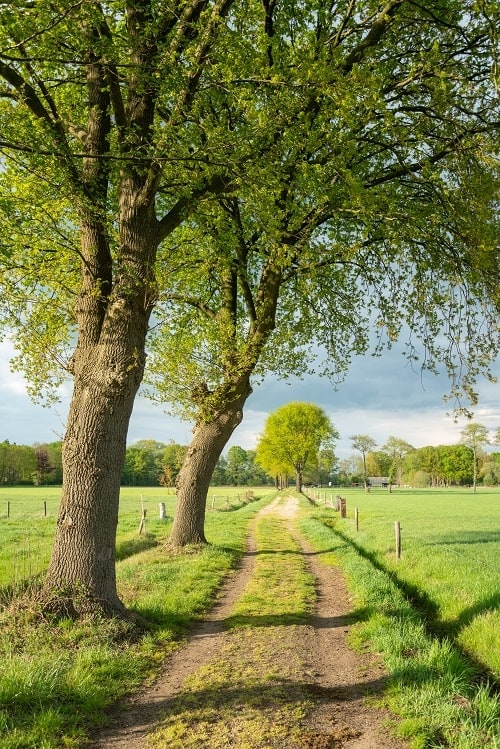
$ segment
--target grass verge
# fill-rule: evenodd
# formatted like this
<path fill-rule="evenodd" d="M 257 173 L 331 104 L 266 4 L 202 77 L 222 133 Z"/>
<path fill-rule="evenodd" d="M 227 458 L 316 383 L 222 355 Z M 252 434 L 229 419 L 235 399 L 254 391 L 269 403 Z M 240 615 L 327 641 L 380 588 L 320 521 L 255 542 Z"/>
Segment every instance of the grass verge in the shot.
<path fill-rule="evenodd" d="M 92 727 L 104 721 L 106 708 L 124 694 L 132 691 L 154 674 L 157 666 L 186 630 L 189 624 L 209 606 L 224 576 L 234 567 L 244 548 L 249 519 L 269 500 L 269 495 L 234 512 L 212 513 L 207 518 L 207 536 L 213 545 L 194 552 L 170 557 L 164 549 L 159 533 L 134 545 L 132 537 L 117 566 L 118 589 L 122 599 L 149 623 L 141 634 L 124 621 L 58 621 L 41 618 L 35 606 L 8 606 L 0 614 L 0 746 L 4 749 L 56 749 L 79 746 Z M 169 528 L 167 524 L 162 527 L 165 534 Z"/>
<path fill-rule="evenodd" d="M 481 487 L 476 494 L 465 488 L 415 490 L 396 487 L 391 493 L 384 489 L 372 489 L 368 494 L 360 489 L 340 490 L 347 501 L 347 518 L 338 526 L 342 532 L 374 566 L 390 574 L 421 613 L 429 630 L 441 637 L 448 637 L 484 670 L 500 681 L 500 514 L 500 491 Z M 400 558 L 396 558 L 394 521 L 401 521 L 402 552 Z M 359 512 L 358 526 L 353 522 L 356 506 Z M 329 501 L 323 489 L 320 501 Z M 337 490 L 329 490 L 330 497 Z"/>
<path fill-rule="evenodd" d="M 429 634 L 421 617 L 389 574 L 378 568 L 341 532 L 336 533 L 337 518 L 330 510 L 317 510 L 313 515 L 309 512 L 303 515 L 300 527 L 326 564 L 340 565 L 346 575 L 349 587 L 355 596 L 358 622 L 354 629 L 353 644 L 359 648 L 365 648 L 381 653 L 391 677 L 391 684 L 387 697 L 388 707 L 403 718 L 398 724 L 398 733 L 415 749 L 436 749 L 441 746 L 456 749 L 498 749 L 500 730 L 500 700 L 498 694 L 487 683 L 480 680 L 477 672 L 448 639 L 433 637 Z"/>

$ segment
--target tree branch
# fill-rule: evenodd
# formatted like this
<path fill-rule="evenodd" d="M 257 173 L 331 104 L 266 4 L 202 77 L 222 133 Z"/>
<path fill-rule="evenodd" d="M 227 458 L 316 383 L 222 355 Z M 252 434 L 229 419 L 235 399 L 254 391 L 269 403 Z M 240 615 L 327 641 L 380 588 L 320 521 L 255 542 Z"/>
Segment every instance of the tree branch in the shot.
<path fill-rule="evenodd" d="M 500 128 L 500 121 L 490 123 L 487 127 L 466 131 L 449 140 L 441 149 L 430 156 L 397 169 L 390 170 L 385 174 L 366 182 L 363 187 L 370 188 L 385 183 L 389 182 L 403 176 L 417 173 L 423 170 L 425 166 L 432 165 L 437 163 L 456 151 L 466 137 L 496 130 Z"/>
<path fill-rule="evenodd" d="M 193 191 L 190 195 L 179 199 L 171 209 L 163 217 L 158 223 L 157 227 L 159 240 L 161 242 L 168 236 L 181 224 L 185 217 L 191 212 L 198 201 L 207 194 L 211 194 L 215 195 L 223 193 L 228 193 L 233 190 L 233 186 L 229 178 L 219 175 L 215 175 L 199 188 Z"/>
<path fill-rule="evenodd" d="M 391 0 L 383 9 L 379 14 L 373 23 L 367 35 L 351 51 L 341 66 L 342 72 L 349 73 L 355 64 L 360 62 L 364 58 L 365 54 L 368 49 L 377 45 L 388 27 L 392 18 L 396 13 L 400 6 L 404 4 L 408 0 Z"/>

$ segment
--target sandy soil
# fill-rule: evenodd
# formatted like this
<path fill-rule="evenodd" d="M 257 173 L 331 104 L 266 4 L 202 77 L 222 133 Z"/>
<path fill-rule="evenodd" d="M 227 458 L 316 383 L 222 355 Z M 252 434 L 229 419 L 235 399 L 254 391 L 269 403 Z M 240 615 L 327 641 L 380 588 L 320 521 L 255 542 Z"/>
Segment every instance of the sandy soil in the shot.
<path fill-rule="evenodd" d="M 315 707 L 302 733 L 300 749 L 404 749 L 407 745 L 389 735 L 385 727 L 389 716 L 383 710 L 368 706 L 366 697 L 381 694 L 386 682 L 386 675 L 382 666 L 372 655 L 352 652 L 346 642 L 350 627 L 348 616 L 352 606 L 341 572 L 337 569 L 323 565 L 301 537 L 294 533 L 316 582 L 317 601 L 315 611 L 307 625 L 295 626 L 291 638 L 289 629 L 286 636 L 287 648 L 273 651 L 272 659 L 283 659 L 283 673 L 287 672 L 291 654 L 300 661 L 302 672 L 300 679 L 314 699 Z M 185 679 L 203 665 L 209 663 L 223 650 L 231 636 L 224 627 L 224 621 L 229 615 L 234 604 L 242 594 L 251 576 L 255 557 L 255 544 L 251 535 L 240 567 L 227 581 L 216 604 L 204 621 L 194 629 L 188 639 L 165 662 L 161 673 L 151 687 L 134 696 L 112 714 L 110 724 L 92 741 L 91 749 L 146 749 L 145 738 L 182 690 Z M 260 512 L 277 513 L 291 522 L 297 510 L 297 500 L 279 498 Z"/>

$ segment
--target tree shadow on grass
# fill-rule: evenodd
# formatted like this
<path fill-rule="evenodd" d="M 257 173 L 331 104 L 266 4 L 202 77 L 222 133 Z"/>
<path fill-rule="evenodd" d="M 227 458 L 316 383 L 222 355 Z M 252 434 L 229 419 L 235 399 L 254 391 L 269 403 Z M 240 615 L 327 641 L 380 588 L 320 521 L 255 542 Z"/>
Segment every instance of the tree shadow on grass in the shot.
<path fill-rule="evenodd" d="M 440 625 L 444 631 L 456 637 L 462 630 L 472 623 L 476 617 L 486 612 L 500 609 L 500 592 L 488 597 L 463 610 L 456 619 L 443 622 Z"/>
<path fill-rule="evenodd" d="M 158 542 L 154 536 L 146 534 L 118 542 L 116 546 L 116 561 L 122 561 L 126 559 L 158 545 Z"/>
<path fill-rule="evenodd" d="M 436 604 L 426 592 L 406 581 L 400 579 L 395 571 L 391 570 L 381 563 L 376 554 L 374 554 L 358 544 L 337 528 L 331 530 L 344 541 L 345 544 L 352 547 L 358 555 L 370 562 L 373 567 L 384 574 L 388 576 L 395 585 L 418 612 L 423 619 L 427 627 L 435 633 L 437 629 L 438 613 L 438 608 Z"/>
<path fill-rule="evenodd" d="M 282 723 L 290 721 L 289 731 L 296 733 L 298 728 L 296 714 L 308 704 L 308 710 L 326 705 L 347 703 L 384 693 L 390 680 L 386 675 L 376 679 L 352 684 L 339 683 L 333 687 L 325 687 L 315 683 L 276 676 L 272 679 L 253 679 L 247 684 L 204 684 L 199 688 L 190 687 L 177 694 L 164 696 L 152 694 L 151 700 L 145 700 L 140 703 L 127 703 L 116 706 L 109 712 L 110 721 L 108 725 L 90 746 L 96 749 L 107 746 L 107 737 L 125 736 L 131 741 L 142 739 L 149 727 L 155 727 L 161 735 L 162 723 L 164 728 L 177 725 L 181 731 L 187 726 L 189 735 L 195 735 L 199 724 L 204 727 L 208 722 L 216 732 L 218 720 L 226 726 L 233 718 L 241 725 L 248 719 L 252 732 L 256 730 L 255 714 L 259 715 L 258 725 L 266 747 L 266 730 L 273 730 L 278 724 L 285 734 L 288 727 Z"/>
<path fill-rule="evenodd" d="M 470 652 L 464 650 L 457 641 L 457 637 L 462 629 L 470 624 L 475 617 L 483 612 L 497 607 L 500 603 L 500 593 L 489 597 L 466 609 L 453 622 L 443 622 L 439 620 L 439 610 L 436 604 L 425 592 L 406 581 L 400 579 L 395 571 L 388 568 L 380 562 L 376 555 L 370 552 L 358 544 L 337 528 L 331 528 L 332 532 L 342 539 L 344 543 L 354 549 L 358 555 L 370 562 L 373 567 L 387 576 L 401 592 L 405 598 L 418 613 L 429 637 L 434 637 L 439 640 L 452 639 L 455 648 L 464 660 L 476 671 L 479 680 L 486 679 L 496 687 L 498 682 L 496 678 L 487 668 L 484 664 L 477 661 Z M 398 616 L 398 610 L 385 612 L 391 615 Z"/>

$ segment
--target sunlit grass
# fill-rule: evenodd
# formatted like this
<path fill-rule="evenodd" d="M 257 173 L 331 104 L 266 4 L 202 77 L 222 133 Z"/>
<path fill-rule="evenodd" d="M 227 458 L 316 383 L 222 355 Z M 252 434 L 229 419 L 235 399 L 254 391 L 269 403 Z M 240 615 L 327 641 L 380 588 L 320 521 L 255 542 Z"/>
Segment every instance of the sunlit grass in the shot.
<path fill-rule="evenodd" d="M 429 628 L 429 619 L 440 609 L 424 587 L 425 575 L 423 570 L 410 576 L 400 578 L 402 565 L 395 558 L 394 550 L 386 547 L 386 537 L 376 545 L 370 545 L 360 532 L 356 533 L 352 518 L 342 519 L 330 509 L 317 511 L 316 519 L 308 513 L 304 518 L 301 527 L 317 549 L 326 551 L 320 558 L 326 563 L 338 563 L 346 573 L 350 589 L 354 593 L 360 622 L 354 629 L 353 645 L 381 652 L 392 679 L 388 697 L 390 707 L 404 718 L 398 727 L 399 734 L 410 742 L 411 749 L 428 749 L 439 746 L 449 746 L 458 749 L 497 748 L 497 739 L 500 729 L 500 701 L 497 693 L 489 688 L 487 682 L 481 683 L 477 669 L 460 651 L 457 642 Z M 408 524 L 405 509 L 411 517 L 412 509 L 400 505 L 398 515 L 405 529 Z M 387 508 L 377 505 L 373 513 L 383 520 Z M 368 525 L 370 498 L 365 503 L 364 526 Z M 416 585 L 420 578 L 423 582 L 421 589 Z M 439 514 L 435 508 L 429 514 Z M 394 558 L 386 564 L 388 555 Z M 451 571 L 450 578 L 453 583 L 454 575 Z M 419 608 L 415 608 L 413 596 Z M 361 507 L 362 498 L 357 497 Z"/>
<path fill-rule="evenodd" d="M 40 615 L 35 598 L 16 606 L 14 601 L 0 615 L 0 746 L 4 749 L 56 749 L 79 746 L 89 726 L 104 720 L 104 709 L 122 695 L 135 689 L 151 675 L 193 621 L 208 608 L 223 578 L 236 563 L 244 548 L 249 521 L 266 500 L 255 501 L 234 512 L 214 513 L 207 521 L 207 532 L 214 545 L 184 554 L 169 555 L 163 542 L 167 538 L 170 521 L 161 521 L 152 514 L 159 495 L 143 497 L 142 501 L 152 503 L 144 536 L 137 534 L 141 511 L 141 497 L 134 496 L 124 497 L 118 537 L 119 561 L 117 565 L 118 593 L 143 624 L 142 632 L 130 623 L 116 620 L 58 621 Z M 174 500 L 170 497 L 166 514 L 173 514 Z"/>
<path fill-rule="evenodd" d="M 3 598 L 1 588 L 23 586 L 34 576 L 44 574 L 49 562 L 61 491 L 60 487 L 0 487 L 0 606 Z M 117 559 L 121 560 L 153 545 L 169 533 L 176 503 L 175 490 L 159 487 L 121 487 L 117 535 Z M 224 542 L 220 539 L 218 518 L 221 510 L 232 510 L 245 504 L 245 495 L 250 491 L 259 497 L 275 493 L 272 487 L 246 489 L 238 487 L 210 487 L 207 503 L 207 532 L 212 543 Z M 143 509 L 147 510 L 144 532 L 140 537 L 138 533 Z M 160 520 L 159 503 L 165 503 L 167 520 Z M 214 495 L 216 500 L 213 510 L 211 506 Z M 7 517 L 8 502 L 10 517 Z"/>
<path fill-rule="evenodd" d="M 242 749 L 257 749 L 301 745 L 301 722 L 307 714 L 311 699 L 302 682 L 300 654 L 293 649 L 293 626 L 306 620 L 314 600 L 313 580 L 306 567 L 304 559 L 284 520 L 276 516 L 260 516 L 255 526 L 256 558 L 252 576 L 243 595 L 235 605 L 226 625 L 229 629 L 222 650 L 215 659 L 197 669 L 187 680 L 180 695 L 174 700 L 171 709 L 149 740 L 149 746 L 158 748 L 167 746 L 171 749 L 222 749 L 234 745 Z M 276 657 L 281 650 L 286 657 Z"/>
<path fill-rule="evenodd" d="M 255 530 L 255 535 L 258 551 L 253 576 L 244 594 L 234 607 L 233 614 L 228 623 L 232 626 L 256 625 L 269 626 L 275 624 L 289 624 L 303 622 L 310 613 L 314 600 L 314 580 L 305 567 L 304 558 L 297 543 L 286 529 L 284 521 L 277 517 L 259 517 Z"/>
<path fill-rule="evenodd" d="M 368 495 L 360 490 L 342 490 L 342 496 L 347 497 L 348 517 L 337 528 L 367 555 L 373 563 L 393 575 L 426 619 L 428 626 L 438 634 L 452 638 L 475 659 L 500 679 L 500 527 L 500 490 L 482 489 L 475 494 L 470 490 L 395 490 L 390 493 L 386 490 L 372 490 Z M 396 560 L 395 549 L 394 523 L 397 519 L 401 522 L 402 556 Z M 354 528 L 354 507 L 359 509 L 359 531 Z"/>
<path fill-rule="evenodd" d="M 346 573 L 357 604 L 354 644 L 382 653 L 392 678 L 388 701 L 403 718 L 398 730 L 414 748 L 498 749 L 494 737 L 499 731 L 499 702 L 460 649 L 474 653 L 477 661 L 491 665 L 498 646 L 497 572 L 488 565 L 497 553 L 498 493 L 449 492 L 389 494 L 381 492 L 347 494 L 349 518 L 343 520 L 331 509 L 314 508 L 303 501 L 303 531 L 322 552 L 320 558 L 327 564 L 340 564 Z M 207 508 L 206 531 L 211 547 L 171 556 L 165 545 L 175 507 L 175 497 L 162 489 L 124 489 L 121 503 L 117 544 L 119 594 L 147 625 L 142 633 L 122 622 L 57 622 L 39 618 L 35 601 L 31 606 L 2 612 L 0 624 L 0 742 L 2 749 L 48 749 L 77 746 L 89 725 L 101 721 L 106 706 L 147 679 L 191 623 L 208 608 L 222 580 L 242 553 L 251 519 L 267 500 L 257 501 L 228 512 Z M 278 624 L 286 622 L 288 633 L 307 616 L 312 600 L 312 585 L 297 544 L 281 519 L 271 516 L 265 523 L 260 517 L 255 528 L 258 545 L 254 577 L 233 615 L 231 634 L 248 652 L 248 658 L 234 662 L 230 676 L 234 687 L 227 696 L 232 706 L 242 705 L 241 722 L 230 724 L 249 748 L 289 741 L 307 707 L 307 695 L 289 689 L 297 666 L 290 658 L 290 679 L 281 680 L 264 654 L 270 639 L 276 648 L 284 646 Z M 228 678 L 228 666 L 221 660 L 193 678 L 194 701 L 209 698 L 197 720 L 206 732 L 221 703 L 223 689 L 216 685 Z M 181 703 L 178 718 L 163 727 L 172 746 L 196 746 L 196 734 L 182 733 L 190 727 Z M 11 532 L 18 547 L 26 519 L 0 517 L 0 541 L 5 542 Z M 38 507 L 33 526 L 46 536 L 49 549 L 55 516 Z M 403 555 L 399 561 L 394 556 L 393 520 L 402 521 Z M 272 685 L 275 713 L 259 702 L 264 683 Z M 287 737 L 278 736 L 272 720 L 277 719 L 287 726 Z M 138 530 L 143 504 L 147 511 L 145 532 L 139 537 Z M 261 658 L 262 674 L 256 678 L 250 661 Z M 159 520 L 158 502 L 166 503 L 168 520 Z M 360 531 L 355 532 L 353 507 L 360 507 Z M 221 720 L 230 715 L 222 707 Z"/>

